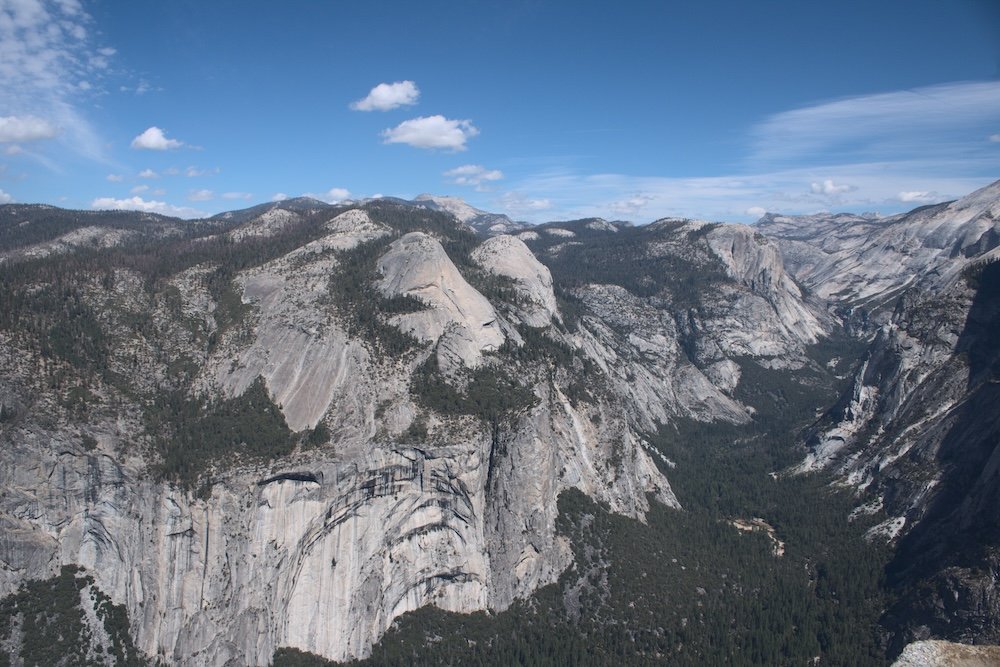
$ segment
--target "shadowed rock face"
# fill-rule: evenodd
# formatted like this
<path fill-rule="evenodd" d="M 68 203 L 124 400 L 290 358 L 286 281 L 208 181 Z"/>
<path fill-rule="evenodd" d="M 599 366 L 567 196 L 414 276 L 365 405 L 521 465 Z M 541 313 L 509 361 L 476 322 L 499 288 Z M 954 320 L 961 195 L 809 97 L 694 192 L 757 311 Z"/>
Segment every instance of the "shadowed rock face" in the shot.
<path fill-rule="evenodd" d="M 847 253 L 839 243 L 851 228 L 835 225 L 808 242 L 836 249 L 827 257 L 845 274 L 824 279 L 816 272 L 802 272 L 803 280 L 830 280 L 814 286 L 821 293 L 841 290 L 844 305 L 852 309 L 863 303 L 884 311 L 852 390 L 815 426 L 801 471 L 829 466 L 845 481 L 861 490 L 866 511 L 884 511 L 888 518 L 870 534 L 872 538 L 894 540 L 897 552 L 887 574 L 900 597 L 884 620 L 893 654 L 915 639 L 937 637 L 966 642 L 1000 643 L 1000 594 L 995 583 L 1000 559 L 1000 483 L 998 445 L 1000 441 L 1000 364 L 1000 264 L 996 263 L 1000 205 L 1000 184 L 994 184 L 952 204 L 931 207 L 878 223 L 867 221 L 864 241 Z"/>

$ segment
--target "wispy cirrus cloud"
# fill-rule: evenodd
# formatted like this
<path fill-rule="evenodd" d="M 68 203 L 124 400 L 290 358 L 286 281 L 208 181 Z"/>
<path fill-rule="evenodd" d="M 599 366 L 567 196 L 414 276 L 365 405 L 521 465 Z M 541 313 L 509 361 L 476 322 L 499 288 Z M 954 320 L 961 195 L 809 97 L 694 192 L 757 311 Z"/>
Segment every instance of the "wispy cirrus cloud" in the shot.
<path fill-rule="evenodd" d="M 812 213 L 827 210 L 899 212 L 917 205 L 960 197 L 1000 177 L 1000 153 L 996 131 L 1000 124 L 1000 81 L 955 83 L 830 101 L 774 114 L 747 130 L 748 151 L 741 168 L 727 175 L 683 178 L 620 174 L 589 174 L 570 169 L 551 169 L 511 183 L 514 192 L 530 192 L 551 202 L 551 207 L 543 212 L 524 210 L 522 214 L 529 220 L 599 216 L 625 216 L 640 223 L 671 216 L 750 222 L 767 211 L 785 213 Z"/>
<path fill-rule="evenodd" d="M 501 180 L 504 176 L 502 171 L 494 169 L 488 169 L 480 165 L 466 164 L 444 172 L 443 174 L 452 184 L 475 187 L 477 191 L 485 191 L 487 188 L 487 184 Z"/>
<path fill-rule="evenodd" d="M 840 99 L 778 113 L 765 119 L 751 130 L 751 164 L 788 165 L 814 160 L 820 155 L 825 162 L 901 161 L 924 158 L 929 154 L 959 158 L 988 150 L 981 137 L 989 135 L 989 128 L 1000 126 L 1000 81 L 961 82 Z"/>
<path fill-rule="evenodd" d="M 15 119 L 15 123 L 34 140 L 54 138 L 81 156 L 109 164 L 104 143 L 79 107 L 81 101 L 100 92 L 100 83 L 106 75 L 113 49 L 96 45 L 90 29 L 93 22 L 78 0 L 19 0 L 0 3 L 0 115 Z M 34 149 L 20 151 L 54 168 L 54 163 Z"/>
<path fill-rule="evenodd" d="M 544 212 L 553 208 L 552 200 L 542 197 L 532 197 L 518 191 L 511 191 L 503 194 L 496 202 L 503 210 L 511 214 L 519 216 L 539 216 Z"/>
<path fill-rule="evenodd" d="M 812 213 L 829 210 L 876 211 L 891 213 L 909 209 L 918 204 L 955 199 L 989 183 L 993 178 L 961 173 L 961 163 L 927 161 L 923 164 L 911 163 L 906 171 L 893 171 L 895 165 L 883 163 L 854 164 L 815 168 L 806 168 L 712 177 L 680 178 L 618 174 L 588 174 L 575 170 L 552 170 L 523 179 L 514 184 L 515 191 L 501 195 L 495 202 L 496 206 L 534 222 L 596 216 L 608 218 L 622 217 L 641 223 L 664 217 L 687 217 L 711 220 L 751 222 L 767 211 L 785 213 Z M 536 209 L 522 204 L 529 199 L 546 201 L 548 206 Z M 529 198 L 523 192 L 535 193 Z M 849 182 L 850 190 L 842 190 Z"/>

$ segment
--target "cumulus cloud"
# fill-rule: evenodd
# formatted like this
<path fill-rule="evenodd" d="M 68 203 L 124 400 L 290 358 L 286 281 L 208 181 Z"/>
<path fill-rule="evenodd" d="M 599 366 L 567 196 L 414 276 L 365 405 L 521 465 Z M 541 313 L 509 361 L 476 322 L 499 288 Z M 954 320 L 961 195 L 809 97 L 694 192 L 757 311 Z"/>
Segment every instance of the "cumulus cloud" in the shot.
<path fill-rule="evenodd" d="M 324 193 L 304 193 L 302 196 L 320 200 L 331 204 L 335 204 L 350 198 L 350 191 L 344 188 L 334 187 Z M 281 196 L 281 199 L 272 198 L 272 201 L 279 201 L 289 198 L 282 193 L 278 193 L 275 197 Z"/>
<path fill-rule="evenodd" d="M 810 188 L 812 193 L 831 196 L 846 193 L 852 191 L 855 187 L 843 184 L 838 185 L 831 179 L 827 179 L 821 182 L 812 182 Z"/>
<path fill-rule="evenodd" d="M 767 209 L 757 206 L 753 206 L 746 209 L 745 214 L 752 217 L 759 219 L 767 213 Z"/>
<path fill-rule="evenodd" d="M 138 185 L 130 189 L 130 194 L 141 194 L 149 189 L 149 185 Z"/>
<path fill-rule="evenodd" d="M 443 175 L 456 185 L 473 186 L 479 191 L 483 191 L 487 189 L 485 184 L 503 179 L 504 175 L 500 170 L 490 170 L 480 165 L 468 164 L 443 172 Z"/>
<path fill-rule="evenodd" d="M 47 120 L 36 116 L 0 116 L 0 143 L 25 142 L 55 138 L 58 134 L 58 129 Z"/>
<path fill-rule="evenodd" d="M 108 174 L 106 178 L 109 182 L 115 182 L 115 183 L 123 181 L 123 176 L 119 174 Z"/>
<path fill-rule="evenodd" d="M 148 168 L 141 171 L 138 175 L 140 178 L 153 179 L 158 178 L 159 174 L 153 170 Z"/>
<path fill-rule="evenodd" d="M 226 192 L 221 194 L 221 198 L 227 200 L 248 200 L 252 199 L 252 193 L 244 192 Z"/>
<path fill-rule="evenodd" d="M 189 193 L 187 197 L 188 201 L 208 201 L 214 198 L 214 194 L 212 190 L 204 189 L 197 190 L 194 190 Z"/>
<path fill-rule="evenodd" d="M 382 132 L 384 143 L 401 143 L 423 149 L 449 149 L 453 151 L 465 151 L 467 140 L 479 134 L 479 130 L 468 120 L 458 120 L 448 119 L 441 115 L 427 116 L 404 121 L 394 128 L 387 129 Z"/>
<path fill-rule="evenodd" d="M 897 197 L 900 202 L 911 203 L 915 202 L 920 203 L 925 203 L 932 202 L 938 199 L 937 194 L 932 191 L 902 191 L 898 193 Z"/>
<path fill-rule="evenodd" d="M 290 197 L 286 193 L 278 192 L 273 195 L 271 199 L 272 202 L 278 202 L 286 200 Z"/>
<path fill-rule="evenodd" d="M 170 139 L 165 136 L 165 131 L 160 128 L 155 126 L 151 126 L 133 139 L 130 146 L 134 149 L 157 150 L 161 151 L 175 149 L 182 147 L 184 143 L 175 139 Z"/>
<path fill-rule="evenodd" d="M 108 197 L 96 198 L 91 204 L 92 209 L 107 210 L 134 210 L 155 213 L 177 217 L 190 218 L 204 217 L 205 213 L 196 209 L 187 207 L 178 207 L 162 201 L 152 200 L 145 200 L 137 196 L 129 198 L 119 199 Z"/>
<path fill-rule="evenodd" d="M 1 189 L 0 190 L 0 204 L 12 203 L 13 197 L 8 193 Z"/>
<path fill-rule="evenodd" d="M 381 83 L 374 87 L 365 98 L 354 102 L 350 105 L 351 109 L 361 111 L 386 111 L 406 105 L 413 105 L 417 103 L 419 96 L 419 90 L 413 81 L 406 80 L 393 83 Z"/>

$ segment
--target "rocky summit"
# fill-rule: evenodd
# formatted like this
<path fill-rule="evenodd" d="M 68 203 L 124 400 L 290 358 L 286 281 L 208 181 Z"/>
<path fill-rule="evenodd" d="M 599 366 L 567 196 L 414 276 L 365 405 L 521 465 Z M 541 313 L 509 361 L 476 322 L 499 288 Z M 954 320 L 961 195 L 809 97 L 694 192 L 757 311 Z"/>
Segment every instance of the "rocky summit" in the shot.
<path fill-rule="evenodd" d="M 360 660 L 364 664 L 890 664 L 922 664 L 920 655 L 966 654 L 946 642 L 1000 645 L 1000 457 L 1000 181 L 956 201 L 885 218 L 869 215 L 766 216 L 754 226 L 668 218 L 641 227 L 593 218 L 529 226 L 446 197 L 382 198 L 333 205 L 303 197 L 191 221 L 133 212 L 84 212 L 21 204 L 0 205 L 0 647 L 9 664 L 291 665 Z"/>

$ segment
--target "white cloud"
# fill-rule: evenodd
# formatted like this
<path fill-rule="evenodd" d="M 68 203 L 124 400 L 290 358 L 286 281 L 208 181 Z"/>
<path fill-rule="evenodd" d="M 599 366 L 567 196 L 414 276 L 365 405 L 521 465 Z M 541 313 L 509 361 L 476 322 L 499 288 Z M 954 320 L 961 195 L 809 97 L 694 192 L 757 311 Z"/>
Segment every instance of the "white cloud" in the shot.
<path fill-rule="evenodd" d="M 148 168 L 141 171 L 138 175 L 140 178 L 153 179 L 158 178 L 159 174 L 153 170 Z"/>
<path fill-rule="evenodd" d="M 187 207 L 178 207 L 162 201 L 148 200 L 148 201 L 136 196 L 131 198 L 119 199 L 108 197 L 96 198 L 91 204 L 92 209 L 107 210 L 134 210 L 186 218 L 204 217 L 205 213 L 196 209 Z"/>
<path fill-rule="evenodd" d="M 532 198 L 526 197 L 523 193 L 511 191 L 504 194 L 499 201 L 500 206 L 505 210 L 516 215 L 521 215 L 543 211 L 552 208 L 552 202 L 546 198 Z"/>
<path fill-rule="evenodd" d="M 449 149 L 455 151 L 462 151 L 466 149 L 466 141 L 479 134 L 479 130 L 468 120 L 458 120 L 448 119 L 441 115 L 435 115 L 426 117 L 419 117 L 402 122 L 397 127 L 384 130 L 382 134 L 385 143 L 402 143 L 419 148 L 432 149 Z"/>
<path fill-rule="evenodd" d="M 608 206 L 610 210 L 617 214 L 631 216 L 639 215 L 643 210 L 654 198 L 649 195 L 639 193 L 625 198 L 610 202 Z"/>
<path fill-rule="evenodd" d="M 449 179 L 451 183 L 458 185 L 470 186 L 474 186 L 478 192 L 487 190 L 486 183 L 493 182 L 503 179 L 504 175 L 500 170 L 489 170 L 480 165 L 468 164 L 443 172 L 443 176 Z"/>
<path fill-rule="evenodd" d="M 214 198 L 214 194 L 212 190 L 204 189 L 198 189 L 190 192 L 186 198 L 190 201 L 208 201 Z"/>
<path fill-rule="evenodd" d="M 108 174 L 106 178 L 109 182 L 115 182 L 115 183 L 123 181 L 123 176 L 119 174 Z"/>
<path fill-rule="evenodd" d="M 24 149 L 20 146 L 16 144 L 10 144 L 4 148 L 4 154 L 10 156 L 18 155 L 24 152 Z"/>
<path fill-rule="evenodd" d="M 78 106 L 102 92 L 102 84 L 107 68 L 96 66 L 94 58 L 103 59 L 106 65 L 108 56 L 98 52 L 90 40 L 88 29 L 94 22 L 76 0 L 7 0 L 0 5 L 0 115 L 20 117 L 44 117 L 51 127 L 59 128 L 60 144 L 89 159 L 107 163 L 106 142 L 99 137 Z M 49 167 L 59 169 L 56 163 L 42 156 L 31 154 Z M 47 129 L 40 138 L 52 138 Z M 91 88 L 80 85 L 85 80 Z"/>
<path fill-rule="evenodd" d="M 982 137 L 1000 121 L 1000 81 L 953 83 L 836 100 L 772 115 L 753 129 L 751 162 L 760 165 L 800 165 L 820 155 L 834 163 L 889 161 L 921 158 L 927 155 L 957 159 L 969 158 L 984 148 Z"/>
<path fill-rule="evenodd" d="M 905 203 L 916 202 L 925 203 L 934 201 L 938 199 L 937 194 L 932 191 L 902 191 L 898 193 L 897 197 L 900 202 L 907 202 Z"/>
<path fill-rule="evenodd" d="M 162 196 L 166 195 L 166 190 L 162 188 L 157 188 L 155 189 L 150 191 L 150 194 L 154 196 Z"/>
<path fill-rule="evenodd" d="M 57 136 L 59 130 L 47 120 L 39 117 L 30 116 L 0 116 L 0 142 L 4 143 L 13 142 L 26 142 L 53 138 Z"/>
<path fill-rule="evenodd" d="M 754 218 L 759 219 L 767 213 L 767 209 L 757 206 L 753 206 L 746 209 L 745 214 Z"/>
<path fill-rule="evenodd" d="M 996 143 L 1000 143 L 1000 133 L 996 134 L 994 134 L 989 137 L 990 142 Z"/>
<path fill-rule="evenodd" d="M 12 203 L 13 197 L 8 193 L 1 189 L 0 190 L 0 204 Z"/>
<path fill-rule="evenodd" d="M 165 136 L 165 131 L 155 126 L 151 126 L 133 139 L 130 146 L 134 149 L 157 150 L 167 150 L 176 149 L 181 147 L 185 144 L 179 140 L 169 139 Z"/>
<path fill-rule="evenodd" d="M 218 174 L 221 170 L 217 167 L 213 169 L 201 169 L 194 166 L 190 166 L 185 169 L 184 174 L 188 177 L 198 177 L 207 175 Z"/>
<path fill-rule="evenodd" d="M 405 105 L 413 105 L 417 103 L 419 96 L 419 90 L 413 81 L 408 80 L 392 83 L 381 83 L 374 87 L 366 97 L 351 104 L 349 108 L 360 111 L 371 111 L 375 110 L 386 111 Z"/>
<path fill-rule="evenodd" d="M 810 188 L 812 193 L 826 195 L 837 195 L 849 192 L 854 189 L 853 186 L 841 184 L 839 185 L 835 184 L 832 179 L 827 179 L 821 182 L 812 182 Z"/>
<path fill-rule="evenodd" d="M 324 193 L 317 194 L 315 193 L 304 193 L 302 196 L 320 200 L 331 204 L 335 204 L 350 198 L 350 194 L 349 190 L 342 188 L 334 187 Z M 279 199 L 272 198 L 272 201 L 280 201 L 288 198 L 282 193 L 278 193 L 283 197 Z"/>
<path fill-rule="evenodd" d="M 242 192 L 226 192 L 221 194 L 221 198 L 227 200 L 249 200 L 253 197 L 252 193 Z"/>
<path fill-rule="evenodd" d="M 130 189 L 130 194 L 140 194 L 148 190 L 149 190 L 149 185 L 138 185 Z"/>
<path fill-rule="evenodd" d="M 900 192 L 926 193 L 936 201 L 958 198 L 992 182 L 997 171 L 985 176 L 970 170 L 966 160 L 942 161 L 930 159 L 924 162 L 852 164 L 824 167 L 819 174 L 808 168 L 709 177 L 679 178 L 617 174 L 588 174 L 565 169 L 542 172 L 511 185 L 515 192 L 531 192 L 535 198 L 547 200 L 551 205 L 540 214 L 522 201 L 527 197 L 506 195 L 496 202 L 530 221 L 592 217 L 614 217 L 638 192 L 649 199 L 632 220 L 640 223 L 670 216 L 697 218 L 709 220 L 751 222 L 759 218 L 751 208 L 788 214 L 807 214 L 826 210 L 859 212 L 876 211 L 886 214 L 905 211 L 923 202 L 900 202 Z M 854 189 L 831 198 L 821 198 L 811 192 L 808 184 L 826 179 L 836 184 L 850 183 Z"/>
<path fill-rule="evenodd" d="M 278 202 L 283 201 L 288 199 L 290 197 L 284 193 L 278 192 L 273 195 L 271 199 L 272 202 Z"/>

